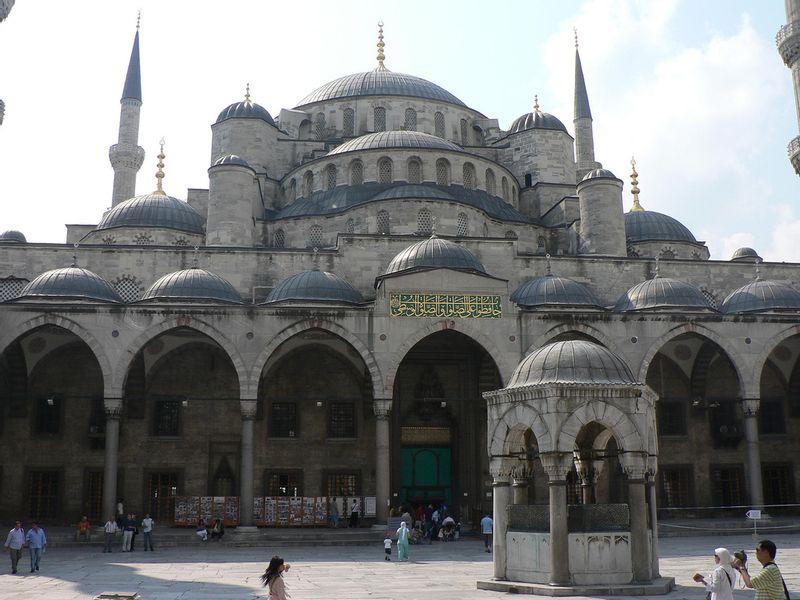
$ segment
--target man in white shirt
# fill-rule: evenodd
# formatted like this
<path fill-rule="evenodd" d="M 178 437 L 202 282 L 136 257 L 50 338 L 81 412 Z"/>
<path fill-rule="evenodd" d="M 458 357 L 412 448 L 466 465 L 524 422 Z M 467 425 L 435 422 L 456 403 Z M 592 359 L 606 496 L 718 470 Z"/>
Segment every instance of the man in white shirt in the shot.
<path fill-rule="evenodd" d="M 493 521 L 490 515 L 486 514 L 480 521 L 481 531 L 484 537 L 485 549 L 487 553 L 491 552 L 492 539 L 493 531 Z"/>
<path fill-rule="evenodd" d="M 115 534 L 118 529 L 116 521 L 112 515 L 104 525 L 105 544 L 103 552 L 106 553 L 106 552 L 111 553 L 112 551 L 112 545 L 114 538 Z"/>
<path fill-rule="evenodd" d="M 17 574 L 17 566 L 22 554 L 22 549 L 25 544 L 25 534 L 20 521 L 15 521 L 15 527 L 9 531 L 4 547 L 9 549 L 12 566 L 12 574 Z"/>
<path fill-rule="evenodd" d="M 154 551 L 152 541 L 152 530 L 155 523 L 148 512 L 145 517 L 142 521 L 142 530 L 144 538 L 144 551 L 151 550 L 149 551 Z"/>

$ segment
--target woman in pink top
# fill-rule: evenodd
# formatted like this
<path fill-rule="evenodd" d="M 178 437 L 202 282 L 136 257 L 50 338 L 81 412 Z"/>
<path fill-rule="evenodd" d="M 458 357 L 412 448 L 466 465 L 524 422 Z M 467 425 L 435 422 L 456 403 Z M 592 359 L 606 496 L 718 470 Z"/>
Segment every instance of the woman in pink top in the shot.
<path fill-rule="evenodd" d="M 287 600 L 288 596 L 281 573 L 289 571 L 290 565 L 285 563 L 281 557 L 277 556 L 273 556 L 265 572 L 261 577 L 263 585 L 269 588 L 268 600 Z"/>

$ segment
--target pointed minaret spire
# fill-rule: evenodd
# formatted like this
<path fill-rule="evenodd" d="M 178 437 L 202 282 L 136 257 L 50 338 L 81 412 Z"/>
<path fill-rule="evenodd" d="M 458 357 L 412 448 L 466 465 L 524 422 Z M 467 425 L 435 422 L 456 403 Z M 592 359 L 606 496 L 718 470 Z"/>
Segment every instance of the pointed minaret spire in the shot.
<path fill-rule="evenodd" d="M 384 62 L 385 58 L 384 49 L 385 46 L 383 32 L 383 22 L 379 20 L 378 25 L 379 29 L 377 46 L 378 50 L 377 58 L 378 64 L 374 71 L 386 71 L 389 70 L 385 67 Z"/>
<path fill-rule="evenodd" d="M 114 173 L 114 181 L 112 195 L 112 207 L 135 196 L 136 175 L 144 160 L 144 150 L 138 144 L 139 123 L 142 100 L 139 49 L 139 39 L 140 13 L 137 19 L 137 26 L 122 95 L 118 138 L 118 142 L 109 148 L 109 157 Z"/>
<path fill-rule="evenodd" d="M 162 138 L 159 143 L 160 145 L 160 151 L 157 157 L 160 161 L 156 164 L 158 169 L 156 174 L 157 182 L 157 189 L 152 193 L 155 195 L 160 195 L 164 196 L 167 194 L 163 191 L 163 187 L 162 183 L 165 176 L 163 169 L 165 165 L 164 165 L 163 161 L 166 157 L 164 154 L 164 148 L 165 140 Z"/>
<path fill-rule="evenodd" d="M 638 174 L 636 170 L 636 162 L 634 157 L 631 157 L 631 163 L 632 171 L 630 176 L 631 178 L 631 192 L 633 196 L 633 205 L 630 212 L 640 212 L 645 211 L 639 202 L 639 196 L 640 190 L 638 186 Z"/>
<path fill-rule="evenodd" d="M 577 30 L 575 30 L 575 79 L 574 102 L 574 116 L 576 157 L 577 161 L 576 169 L 577 181 L 581 181 L 584 175 L 590 171 L 601 167 L 599 163 L 595 161 L 594 152 L 592 118 L 578 47 Z"/>

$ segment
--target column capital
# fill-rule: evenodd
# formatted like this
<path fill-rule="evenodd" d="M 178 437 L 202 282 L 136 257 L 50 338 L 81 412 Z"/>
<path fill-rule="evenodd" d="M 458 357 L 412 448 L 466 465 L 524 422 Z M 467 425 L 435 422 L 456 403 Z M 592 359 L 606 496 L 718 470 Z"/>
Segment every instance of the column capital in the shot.
<path fill-rule="evenodd" d="M 742 398 L 741 403 L 742 409 L 745 417 L 753 417 L 757 416 L 760 405 L 760 398 Z"/>
<path fill-rule="evenodd" d="M 499 473 L 492 476 L 492 488 L 503 487 L 507 487 L 511 485 L 511 479 L 510 475 L 506 474 Z"/>
<path fill-rule="evenodd" d="M 373 411 L 376 418 L 380 420 L 383 419 L 388 419 L 392 408 L 392 399 L 373 399 Z"/>
<path fill-rule="evenodd" d="M 643 453 L 627 452 L 620 455 L 620 462 L 629 480 L 629 483 L 643 483 L 648 469 L 647 458 Z"/>
<path fill-rule="evenodd" d="M 240 399 L 240 408 L 241 416 L 242 420 L 252 420 L 255 418 L 257 411 L 257 405 L 258 403 L 256 399 Z"/>
<path fill-rule="evenodd" d="M 104 412 L 107 419 L 121 419 L 122 409 L 123 403 L 121 398 L 104 398 L 103 402 L 104 404 Z"/>
<path fill-rule="evenodd" d="M 550 483 L 559 482 L 565 482 L 568 472 L 572 469 L 574 457 L 572 453 L 564 452 L 548 452 L 546 453 L 541 453 L 539 457 L 545 472 L 549 476 Z"/>

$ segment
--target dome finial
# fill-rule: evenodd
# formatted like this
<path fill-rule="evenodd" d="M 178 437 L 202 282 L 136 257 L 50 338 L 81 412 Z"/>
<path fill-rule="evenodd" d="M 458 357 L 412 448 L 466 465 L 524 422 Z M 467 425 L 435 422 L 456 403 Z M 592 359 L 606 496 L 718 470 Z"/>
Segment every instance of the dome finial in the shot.
<path fill-rule="evenodd" d="M 77 252 L 79 247 L 79 243 L 75 242 L 73 245 L 74 250 L 73 251 L 72 259 L 72 263 L 70 266 L 74 268 L 77 267 Z"/>
<path fill-rule="evenodd" d="M 316 245 L 313 248 L 313 263 L 312 270 L 315 271 L 319 271 L 319 249 Z"/>
<path fill-rule="evenodd" d="M 137 19 L 136 26 L 137 32 L 140 28 L 141 12 L 141 9 L 139 9 L 137 15 Z"/>
<path fill-rule="evenodd" d="M 578 38 L 577 27 L 574 26 L 573 29 L 574 37 L 574 41 L 575 47 L 577 50 L 579 45 L 578 42 Z"/>
<path fill-rule="evenodd" d="M 434 215 L 431 220 L 431 238 L 433 238 L 437 237 L 436 234 L 436 218 Z"/>
<path fill-rule="evenodd" d="M 199 246 L 195 244 L 194 248 L 193 257 L 193 267 L 191 268 L 198 269 L 199 267 Z"/>
<path fill-rule="evenodd" d="M 383 21 L 379 21 L 378 24 L 379 29 L 377 46 L 378 50 L 377 58 L 378 64 L 375 70 L 378 71 L 387 71 L 387 70 L 384 64 L 385 57 L 384 50 L 385 45 L 384 41 L 383 30 Z"/>
<path fill-rule="evenodd" d="M 162 181 L 165 176 L 163 169 L 165 165 L 164 165 L 163 161 L 165 157 L 163 150 L 165 142 L 164 138 L 162 138 L 159 143 L 160 145 L 160 154 L 156 157 L 160 160 L 157 164 L 158 170 L 156 174 L 157 182 L 157 190 L 152 193 L 155 195 L 166 195 L 163 189 L 162 185 Z"/>
<path fill-rule="evenodd" d="M 762 261 L 762 259 L 758 258 L 754 261 L 755 267 L 755 279 L 756 281 L 760 281 L 760 266 L 759 266 Z"/>
<path fill-rule="evenodd" d="M 552 275 L 551 264 L 551 256 L 548 252 L 545 256 L 546 260 L 546 273 L 547 277 Z"/>
<path fill-rule="evenodd" d="M 540 108 L 538 98 L 538 94 L 535 94 L 534 99 L 533 111 L 536 112 L 540 112 Z"/>
<path fill-rule="evenodd" d="M 638 174 L 635 167 L 636 163 L 634 156 L 631 159 L 632 172 L 631 173 L 631 184 L 632 182 L 631 192 L 633 196 L 633 205 L 630 212 L 643 212 L 644 210 L 642 206 L 640 205 L 638 195 L 639 197 L 640 190 L 638 186 Z"/>
<path fill-rule="evenodd" d="M 250 104 L 251 104 L 250 91 L 250 86 L 249 81 L 246 85 L 245 103 Z"/>
<path fill-rule="evenodd" d="M 654 275 L 653 279 L 659 278 L 660 274 L 660 257 L 656 255 L 655 260 Z"/>

